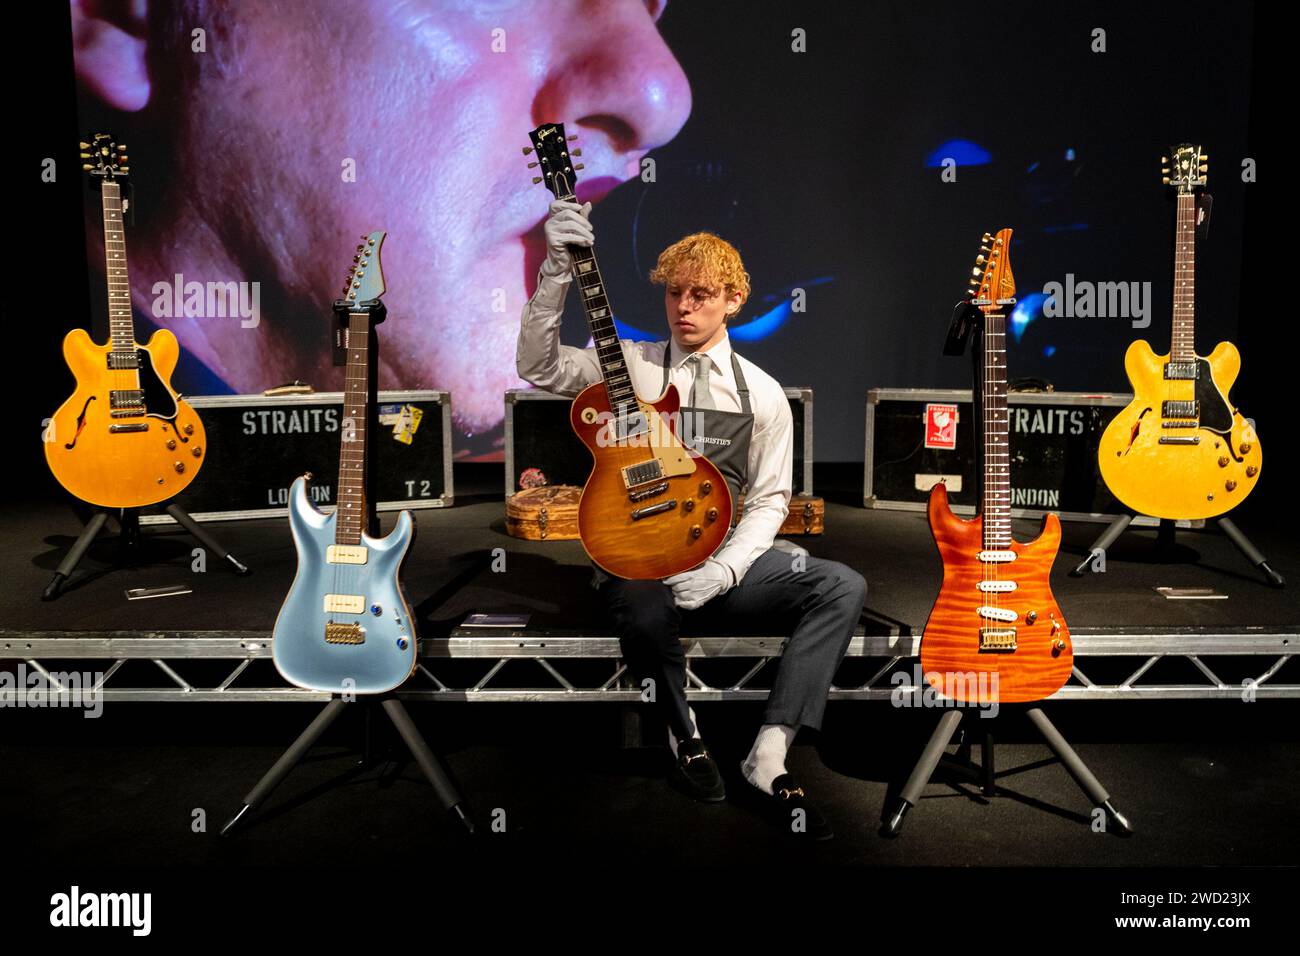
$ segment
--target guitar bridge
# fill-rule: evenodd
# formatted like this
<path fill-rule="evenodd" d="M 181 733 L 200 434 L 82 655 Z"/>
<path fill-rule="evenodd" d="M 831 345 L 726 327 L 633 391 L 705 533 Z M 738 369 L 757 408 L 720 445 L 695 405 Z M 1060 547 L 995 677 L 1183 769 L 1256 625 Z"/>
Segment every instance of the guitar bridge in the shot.
<path fill-rule="evenodd" d="M 1017 648 L 1016 628 L 980 628 L 979 635 L 979 653 L 1003 653 L 1014 652 Z"/>
<path fill-rule="evenodd" d="M 1200 436 L 1180 436 L 1162 435 L 1158 440 L 1158 444 L 1177 445 L 1197 445 L 1200 441 Z"/>
<path fill-rule="evenodd" d="M 667 491 L 669 487 L 668 482 L 665 481 L 644 489 L 629 493 L 629 499 L 633 502 L 638 502 L 657 495 Z"/>
<path fill-rule="evenodd" d="M 336 623 L 331 621 L 326 623 L 324 639 L 326 643 L 356 645 L 363 644 L 365 640 L 365 629 L 356 623 Z"/>

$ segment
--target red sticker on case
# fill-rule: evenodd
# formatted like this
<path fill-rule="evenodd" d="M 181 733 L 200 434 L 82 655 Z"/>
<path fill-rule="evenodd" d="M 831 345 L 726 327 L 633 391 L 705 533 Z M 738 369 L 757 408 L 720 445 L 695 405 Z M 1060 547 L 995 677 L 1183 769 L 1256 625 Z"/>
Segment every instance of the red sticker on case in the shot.
<path fill-rule="evenodd" d="M 924 447 L 931 449 L 954 450 L 956 445 L 957 406 L 952 404 L 927 404 L 925 414 L 925 428 Z"/>

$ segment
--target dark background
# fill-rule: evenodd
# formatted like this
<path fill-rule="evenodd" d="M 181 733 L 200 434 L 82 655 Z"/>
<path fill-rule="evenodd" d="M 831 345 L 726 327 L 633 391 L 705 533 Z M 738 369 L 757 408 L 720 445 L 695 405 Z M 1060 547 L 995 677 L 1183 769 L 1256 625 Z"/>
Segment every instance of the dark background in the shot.
<path fill-rule="evenodd" d="M 1281 390 L 1286 329 L 1274 316 L 1278 260 L 1267 239 L 1282 211 L 1283 160 L 1262 148 L 1272 82 L 1258 60 L 1270 23 L 1250 4 L 1120 5 L 943 4 L 919 6 L 671 3 L 660 28 L 691 80 L 695 105 L 683 131 L 657 153 L 659 180 L 654 190 L 632 180 L 596 209 L 604 270 L 623 322 L 661 336 L 659 302 L 643 279 L 663 244 L 695 228 L 712 228 L 739 245 L 755 285 L 744 320 L 766 311 L 796 286 L 806 287 L 808 307 L 761 341 L 737 341 L 738 349 L 788 384 L 816 388 L 816 456 L 819 461 L 861 461 L 864 396 L 868 387 L 968 386 L 968 364 L 939 355 L 948 313 L 964 286 L 980 233 L 1006 225 L 1015 229 L 1012 259 L 1021 297 L 1071 273 L 1092 281 L 1152 282 L 1152 327 L 1138 332 L 1125 319 L 1036 319 L 1010 355 L 1013 376 L 1044 376 L 1062 390 L 1126 390 L 1121 355 L 1131 339 L 1144 336 L 1161 352 L 1169 343 L 1172 204 L 1159 182 L 1158 161 L 1171 142 L 1201 142 L 1211 157 L 1212 229 L 1198 250 L 1198 352 L 1226 337 L 1240 346 L 1245 364 L 1232 398 L 1256 420 L 1272 461 L 1284 452 Z M 89 293 L 82 203 L 93 200 L 71 151 L 83 132 L 77 115 L 67 8 L 55 3 L 38 10 L 39 82 L 20 100 L 27 117 L 16 198 L 28 208 L 20 235 L 22 293 L 5 301 L 32 382 L 16 397 L 22 449 L 17 476 L 52 487 L 37 447 L 40 423 L 72 389 L 57 348 L 66 329 L 87 325 L 102 338 L 103 305 Z M 926 156 L 953 138 L 973 142 L 990 153 L 988 164 L 959 167 L 956 183 L 943 183 Z M 57 184 L 38 182 L 38 161 L 51 154 L 62 160 Z M 1244 185 L 1237 170 L 1245 155 L 1260 161 L 1260 183 Z M 808 53 L 791 54 L 789 30 L 807 30 Z M 571 342 L 584 339 L 583 323 L 574 311 L 565 324 Z M 1090 52 L 1092 28 L 1107 30 L 1107 53 Z"/>

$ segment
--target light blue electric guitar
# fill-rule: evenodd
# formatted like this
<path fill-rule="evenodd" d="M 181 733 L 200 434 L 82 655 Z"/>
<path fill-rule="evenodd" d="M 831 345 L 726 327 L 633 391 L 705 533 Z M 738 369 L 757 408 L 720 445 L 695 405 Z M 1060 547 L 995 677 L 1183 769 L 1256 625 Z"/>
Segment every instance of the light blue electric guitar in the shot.
<path fill-rule="evenodd" d="M 337 503 L 334 514 L 321 513 L 308 498 L 307 475 L 295 479 L 290 492 L 289 518 L 298 557 L 297 574 L 276 621 L 273 634 L 273 659 L 280 673 L 294 685 L 318 691 L 365 694 L 383 693 L 398 686 L 412 674 L 416 661 L 416 639 L 411 614 L 400 588 L 400 568 L 414 536 L 414 521 L 409 511 L 400 512 L 394 530 L 379 540 L 366 534 L 366 429 L 370 416 L 369 394 L 371 327 L 383 321 L 384 309 L 379 300 L 385 289 L 379 257 L 385 232 L 373 232 L 359 245 L 342 299 L 334 308 L 346 317 L 345 340 L 347 358 Z"/>

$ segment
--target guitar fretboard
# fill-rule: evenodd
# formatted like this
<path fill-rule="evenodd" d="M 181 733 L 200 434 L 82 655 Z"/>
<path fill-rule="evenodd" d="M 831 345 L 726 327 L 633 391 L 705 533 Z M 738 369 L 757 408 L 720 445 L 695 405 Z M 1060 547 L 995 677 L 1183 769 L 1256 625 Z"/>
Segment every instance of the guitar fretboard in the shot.
<path fill-rule="evenodd" d="M 104 181 L 101 187 L 105 256 L 105 271 L 108 293 L 108 310 L 112 351 L 135 353 L 135 345 L 130 288 L 125 245 L 120 187 L 116 182 Z"/>
<path fill-rule="evenodd" d="M 595 255 L 591 248 L 570 245 L 569 249 L 573 261 L 572 270 L 600 364 L 612 412 L 618 415 L 628 407 L 635 409 L 636 397 L 629 371 L 619 341 L 612 311 Z M 574 196 L 566 197 L 572 202 Z"/>
<path fill-rule="evenodd" d="M 1000 311 L 985 314 L 983 341 L 983 366 L 982 389 L 984 449 L 983 488 L 981 507 L 984 549 L 1003 550 L 1011 545 L 1011 494 L 1010 490 L 1005 331 L 1006 318 Z"/>
<path fill-rule="evenodd" d="M 1171 342 L 1171 360 L 1175 362 L 1192 361 L 1195 357 L 1194 327 L 1195 273 L 1196 198 L 1194 193 L 1180 193 L 1177 197 L 1177 218 L 1175 242 L 1175 268 L 1173 302 L 1173 322 Z"/>
<path fill-rule="evenodd" d="M 336 545 L 359 545 L 365 524 L 365 489 L 366 427 L 369 414 L 369 312 L 349 312 L 349 323 L 346 332 L 347 356 L 336 517 Z"/>

